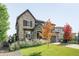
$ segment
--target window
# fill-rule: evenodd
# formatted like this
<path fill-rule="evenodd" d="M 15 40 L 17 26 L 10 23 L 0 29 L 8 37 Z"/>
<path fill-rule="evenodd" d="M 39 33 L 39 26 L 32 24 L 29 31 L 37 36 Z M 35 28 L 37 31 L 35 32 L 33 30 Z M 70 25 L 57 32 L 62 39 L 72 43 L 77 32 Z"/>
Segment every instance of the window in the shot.
<path fill-rule="evenodd" d="M 23 20 L 23 26 L 27 26 L 27 21 L 25 20 Z"/>
<path fill-rule="evenodd" d="M 31 32 L 29 31 L 27 31 L 26 34 L 27 39 L 31 39 Z"/>
<path fill-rule="evenodd" d="M 23 26 L 28 26 L 32 27 L 32 21 L 23 20 Z"/>
<path fill-rule="evenodd" d="M 29 38 L 30 36 L 30 34 L 26 34 L 26 37 Z"/>
<path fill-rule="evenodd" d="M 26 26 L 30 26 L 29 20 L 28 22 L 27 20 Z"/>

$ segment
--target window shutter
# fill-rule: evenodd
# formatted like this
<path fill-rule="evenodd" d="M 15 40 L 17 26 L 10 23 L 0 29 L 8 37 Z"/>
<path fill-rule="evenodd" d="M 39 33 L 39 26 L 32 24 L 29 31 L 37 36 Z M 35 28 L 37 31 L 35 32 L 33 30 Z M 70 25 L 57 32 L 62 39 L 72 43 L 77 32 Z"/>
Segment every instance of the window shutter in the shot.
<path fill-rule="evenodd" d="M 32 27 L 32 21 L 30 21 L 30 27 Z"/>

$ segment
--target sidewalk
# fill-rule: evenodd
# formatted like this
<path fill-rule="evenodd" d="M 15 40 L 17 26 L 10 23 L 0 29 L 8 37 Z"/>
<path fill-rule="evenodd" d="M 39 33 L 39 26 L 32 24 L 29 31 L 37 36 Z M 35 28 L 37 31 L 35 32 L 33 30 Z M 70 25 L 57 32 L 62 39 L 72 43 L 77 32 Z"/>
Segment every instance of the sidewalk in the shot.
<path fill-rule="evenodd" d="M 79 45 L 77 44 L 70 44 L 66 45 L 66 47 L 75 48 L 75 49 L 79 49 Z"/>
<path fill-rule="evenodd" d="M 68 44 L 64 46 L 67 47 L 72 48 L 79 49 L 79 45 L 77 44 Z M 58 42 L 56 43 L 52 43 L 58 45 L 62 43 Z"/>
<path fill-rule="evenodd" d="M 58 45 L 62 43 L 59 42 L 55 42 L 57 43 L 52 43 Z"/>
<path fill-rule="evenodd" d="M 12 52 L 0 53 L 0 56 L 21 56 L 20 52 L 19 51 L 15 51 L 13 52 Z"/>

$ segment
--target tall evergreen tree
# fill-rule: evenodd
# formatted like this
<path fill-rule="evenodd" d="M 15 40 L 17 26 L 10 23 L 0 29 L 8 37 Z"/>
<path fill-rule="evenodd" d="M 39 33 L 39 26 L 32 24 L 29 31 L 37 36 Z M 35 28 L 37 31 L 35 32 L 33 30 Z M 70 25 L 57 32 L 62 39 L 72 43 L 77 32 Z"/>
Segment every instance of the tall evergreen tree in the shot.
<path fill-rule="evenodd" d="M 8 19 L 9 17 L 6 6 L 5 5 L 0 3 L 0 42 L 5 40 L 7 36 L 7 31 L 9 28 L 9 24 Z"/>

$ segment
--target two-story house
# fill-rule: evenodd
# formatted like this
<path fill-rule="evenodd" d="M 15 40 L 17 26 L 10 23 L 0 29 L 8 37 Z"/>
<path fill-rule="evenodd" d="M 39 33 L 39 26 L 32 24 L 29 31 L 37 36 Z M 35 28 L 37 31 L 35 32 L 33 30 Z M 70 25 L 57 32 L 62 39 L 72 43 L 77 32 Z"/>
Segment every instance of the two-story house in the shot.
<path fill-rule="evenodd" d="M 22 40 L 30 39 L 28 40 L 35 39 L 40 39 L 41 38 L 39 34 L 40 31 L 41 33 L 41 27 L 43 23 L 44 25 L 44 21 L 37 20 L 32 14 L 29 10 L 27 10 L 25 11 L 17 17 L 16 25 L 16 29 L 17 39 Z M 51 24 L 54 26 L 55 26 L 55 24 Z"/>

